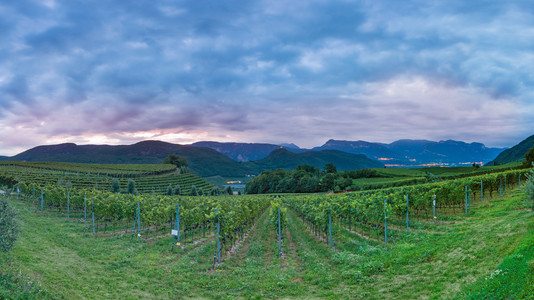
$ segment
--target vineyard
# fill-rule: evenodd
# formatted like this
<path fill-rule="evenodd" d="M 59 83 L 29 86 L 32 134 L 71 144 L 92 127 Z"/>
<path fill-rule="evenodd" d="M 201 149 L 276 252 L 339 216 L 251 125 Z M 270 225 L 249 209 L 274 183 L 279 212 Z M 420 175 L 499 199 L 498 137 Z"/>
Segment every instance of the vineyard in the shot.
<path fill-rule="evenodd" d="M 93 168 L 84 165 L 36 164 L 1 164 L 2 179 L 11 198 L 31 209 L 32 214 L 46 216 L 73 224 L 69 229 L 74 239 L 94 237 L 96 241 L 112 240 L 125 247 L 127 243 L 157 245 L 157 255 L 167 260 L 174 255 L 181 257 L 180 264 L 187 264 L 187 259 L 196 261 L 196 267 L 189 265 L 189 269 L 202 273 L 214 271 L 231 272 L 230 265 L 240 265 L 243 271 L 253 268 L 257 272 L 255 254 L 262 256 L 262 266 L 271 271 L 273 266 L 287 269 L 300 264 L 299 280 L 283 283 L 283 291 L 266 293 L 267 298 L 287 295 L 289 287 L 302 292 L 296 285 L 303 281 L 312 286 L 327 284 L 346 284 L 357 285 L 370 280 L 365 278 L 386 272 L 387 264 L 394 266 L 400 263 L 390 261 L 404 245 L 428 235 L 433 239 L 452 234 L 452 228 L 476 216 L 476 210 L 489 208 L 519 188 L 526 180 L 530 169 L 514 170 L 430 183 L 385 189 L 338 194 L 211 196 L 165 196 L 163 190 L 176 182 L 164 181 L 164 177 L 178 177 L 192 174 L 177 174 L 168 166 L 140 169 L 128 166 L 106 168 L 106 164 Z M 138 195 L 110 192 L 111 178 L 135 178 L 138 188 L 145 192 Z M 217 276 L 218 283 L 225 282 L 234 295 L 241 295 L 231 283 Z M 374 260 L 374 252 L 380 254 L 383 264 Z M 327 268 L 337 268 L 339 275 L 331 275 Z M 337 293 L 315 294 L 315 296 L 335 296 Z M 212 291 L 214 282 L 204 282 Z M 72 187 L 60 183 L 71 180 Z M 247 257 L 246 266 L 239 260 Z M 193 271 L 187 271 L 188 276 L 195 276 Z M 213 276 L 207 273 L 206 281 Z M 233 277 L 235 282 L 244 282 Z M 187 281 L 191 277 L 180 277 Z"/>
<path fill-rule="evenodd" d="M 113 180 L 118 180 L 121 190 L 126 192 L 129 179 L 135 180 L 136 188 L 139 193 L 165 194 L 170 185 L 173 189 L 179 185 L 182 195 L 190 195 L 193 186 L 208 193 L 213 189 L 213 185 L 193 174 L 188 173 L 182 174 L 178 173 L 174 165 L 166 164 L 84 164 L 53 162 L 0 162 L 0 182 L 12 184 L 18 182 L 32 183 L 38 185 L 57 185 L 70 186 L 77 189 L 83 189 L 110 190 Z"/>

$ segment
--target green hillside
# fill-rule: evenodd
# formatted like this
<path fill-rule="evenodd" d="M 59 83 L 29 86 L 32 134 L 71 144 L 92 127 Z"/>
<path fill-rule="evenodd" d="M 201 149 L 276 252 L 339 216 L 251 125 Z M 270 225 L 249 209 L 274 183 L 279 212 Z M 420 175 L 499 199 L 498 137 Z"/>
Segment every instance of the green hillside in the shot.
<path fill-rule="evenodd" d="M 290 170 L 294 169 L 299 165 L 311 165 L 322 170 L 325 164 L 330 163 L 334 164 L 337 168 L 338 171 L 365 169 L 368 168 L 378 168 L 383 166 L 380 162 L 372 160 L 361 154 L 352 154 L 336 150 L 311 151 L 300 153 L 294 153 L 289 151 L 284 148 L 276 149 L 268 156 L 266 158 L 246 163 L 249 168 L 259 173 L 262 171 L 281 169 Z"/>
<path fill-rule="evenodd" d="M 525 155 L 534 145 L 534 134 L 519 143 L 515 146 L 502 152 L 492 161 L 486 165 L 500 165 L 512 162 L 520 161 L 524 160 Z"/>
<path fill-rule="evenodd" d="M 129 179 L 134 180 L 139 193 L 148 193 L 165 194 L 169 185 L 173 187 L 179 186 L 183 195 L 190 195 L 193 184 L 197 189 L 201 189 L 206 193 L 210 192 L 214 185 L 191 173 L 182 174 L 178 173 L 173 165 L 153 164 L 92 164 L 48 162 L 44 163 L 36 162 L 0 162 L 0 181 L 9 181 L 10 179 L 26 183 L 32 182 L 38 185 L 52 184 L 57 185 L 70 185 L 75 188 L 106 190 L 110 191 L 112 182 L 115 179 L 119 181 L 121 191 L 126 191 Z"/>
<path fill-rule="evenodd" d="M 71 143 L 36 147 L 9 158 L 9 160 L 18 161 L 47 161 L 60 162 L 83 163 L 124 164 L 159 164 L 170 154 L 176 154 L 186 158 L 189 164 L 189 169 L 194 173 L 202 177 L 219 175 L 224 176 L 242 176 L 247 173 L 244 167 L 237 162 L 226 156 L 212 149 L 200 147 L 187 146 L 157 141 L 145 141 L 130 145 L 119 145 L 115 146 L 105 145 L 77 145 Z"/>

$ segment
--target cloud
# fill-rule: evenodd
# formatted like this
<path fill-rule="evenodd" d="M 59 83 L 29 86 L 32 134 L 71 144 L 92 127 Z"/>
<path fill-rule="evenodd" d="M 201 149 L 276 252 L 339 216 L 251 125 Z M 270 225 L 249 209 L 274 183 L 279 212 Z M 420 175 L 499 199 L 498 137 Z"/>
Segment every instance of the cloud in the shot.
<path fill-rule="evenodd" d="M 109 1 L 105 3 L 59 0 L 39 1 L 21 0 L 0 4 L 0 123 L 3 130 L 0 151 L 12 154 L 14 150 L 50 141 L 90 140 L 89 136 L 110 136 L 109 141 L 132 141 L 138 132 L 168 138 L 191 140 L 196 133 L 201 138 L 249 141 L 294 142 L 308 146 L 332 138 L 390 141 L 399 138 L 450 138 L 479 141 L 501 146 L 531 134 L 533 123 L 532 95 L 534 58 L 531 52 L 534 35 L 534 10 L 529 2 L 461 1 L 434 2 L 422 1 L 215 1 Z M 22 133 L 32 139 L 14 138 Z M 448 112 L 429 117 L 433 111 Z"/>

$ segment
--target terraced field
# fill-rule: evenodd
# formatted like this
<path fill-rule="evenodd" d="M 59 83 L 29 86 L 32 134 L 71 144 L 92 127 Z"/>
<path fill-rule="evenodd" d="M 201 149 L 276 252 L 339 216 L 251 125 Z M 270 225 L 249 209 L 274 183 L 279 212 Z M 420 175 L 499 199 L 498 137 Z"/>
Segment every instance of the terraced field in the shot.
<path fill-rule="evenodd" d="M 207 193 L 215 186 L 195 175 L 190 173 L 180 174 L 174 165 L 150 164 L 85 164 L 50 162 L 0 162 L 0 178 L 4 178 L 4 182 L 30 182 L 39 185 L 61 185 L 76 188 L 103 190 L 110 190 L 113 179 L 119 180 L 121 190 L 126 191 L 129 178 L 134 180 L 139 193 L 146 193 L 165 194 L 169 186 L 175 187 L 179 184 L 182 195 L 190 195 L 193 186 Z"/>

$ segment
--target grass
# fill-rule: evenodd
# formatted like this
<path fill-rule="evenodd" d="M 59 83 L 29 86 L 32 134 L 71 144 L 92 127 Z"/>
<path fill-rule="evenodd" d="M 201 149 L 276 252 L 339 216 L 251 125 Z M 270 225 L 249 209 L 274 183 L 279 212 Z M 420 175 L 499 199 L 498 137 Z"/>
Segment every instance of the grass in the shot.
<path fill-rule="evenodd" d="M 504 198 L 487 201 L 467 217 L 458 216 L 440 225 L 425 225 L 423 229 L 406 232 L 400 224 L 397 229 L 392 223 L 392 232 L 396 245 L 385 246 L 381 240 L 365 238 L 341 229 L 334 231 L 335 250 L 312 233 L 292 211 L 288 211 L 287 227 L 283 231 L 283 258 L 278 258 L 278 242 L 276 232 L 269 222 L 268 211 L 260 217 L 233 251 L 224 255 L 222 263 L 213 270 L 214 236 L 210 235 L 170 253 L 171 237 L 131 242 L 129 234 L 95 238 L 83 232 L 83 224 L 76 221 L 67 222 L 65 217 L 51 212 L 39 213 L 27 203 L 10 198 L 9 202 L 19 213 L 21 234 L 13 250 L 8 253 L 0 253 L 0 297 L 79 299 L 87 298 L 114 299 L 198 298 L 217 299 L 313 298 L 330 299 L 387 299 L 490 298 L 497 291 L 500 298 L 534 297 L 531 287 L 533 270 L 534 221 L 531 202 L 525 202 L 524 192 L 515 190 Z"/>

